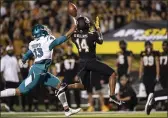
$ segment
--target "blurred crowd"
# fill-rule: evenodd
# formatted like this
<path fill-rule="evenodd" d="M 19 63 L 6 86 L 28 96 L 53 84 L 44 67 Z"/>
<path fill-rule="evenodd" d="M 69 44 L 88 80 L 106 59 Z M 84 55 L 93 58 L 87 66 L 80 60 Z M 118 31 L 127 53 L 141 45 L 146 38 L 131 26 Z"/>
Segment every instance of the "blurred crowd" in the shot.
<path fill-rule="evenodd" d="M 44 24 L 48 26 L 51 30 L 54 36 L 57 37 L 63 34 L 71 26 L 72 22 L 71 17 L 67 13 L 67 1 L 57 0 L 52 1 L 50 0 L 23 1 L 18 1 L 4 0 L 1 5 L 0 34 L 0 39 L 1 57 L 5 57 L 7 55 L 14 57 L 18 62 L 19 66 L 15 68 L 12 66 L 10 71 L 17 75 L 14 85 L 9 82 L 9 80 L 5 80 L 1 79 L 0 88 L 1 90 L 5 87 L 17 87 L 20 82 L 25 79 L 28 73 L 29 68 L 33 63 L 33 58 L 23 66 L 20 62 L 23 55 L 27 49 L 28 43 L 32 40 L 31 29 L 35 24 Z M 78 16 L 83 15 L 88 16 L 94 22 L 96 16 L 100 16 L 100 23 L 102 32 L 104 33 L 110 30 L 116 29 L 121 27 L 133 20 L 159 20 L 159 21 L 168 19 L 168 17 L 166 14 L 167 4 L 166 0 L 105 0 L 70 0 L 77 5 L 78 9 Z M 129 84 L 129 78 L 131 71 L 129 67 L 133 61 L 129 62 L 132 57 L 132 53 L 131 52 L 124 54 L 120 52 L 117 55 L 117 65 L 118 73 L 121 73 L 120 79 L 118 81 L 120 84 L 118 99 L 125 100 L 126 104 L 119 109 L 129 110 L 133 110 L 137 103 L 137 99 L 136 94 Z M 55 97 L 50 97 L 54 95 L 54 91 L 50 88 L 45 88 L 37 87 L 36 89 L 26 96 L 22 97 L 22 110 L 25 111 L 26 110 L 26 106 L 28 103 L 28 111 L 32 111 L 32 106 L 34 106 L 34 111 L 38 111 L 38 103 L 44 102 L 45 104 L 46 111 L 49 111 L 49 104 L 55 104 L 58 111 L 59 107 L 60 109 L 58 100 L 55 100 Z M 62 73 L 71 65 L 64 65 L 65 70 L 61 68 L 63 63 L 66 59 L 66 54 L 72 53 L 72 45 L 68 43 L 62 45 L 54 50 L 54 61 L 49 71 L 53 74 L 58 76 L 63 79 L 68 74 Z M 95 89 L 99 95 L 100 103 L 101 105 L 100 110 L 104 111 L 108 111 L 109 107 L 105 105 L 105 101 L 102 92 L 100 91 L 107 82 L 101 77 L 98 84 L 97 83 L 94 85 Z M 90 111 L 94 111 L 94 108 L 92 94 L 92 90 L 88 92 L 88 96 L 89 100 L 88 102 L 90 106 L 87 110 Z M 75 98 L 74 98 L 78 108 L 81 104 L 80 98 L 81 94 L 80 91 L 73 91 Z M 10 98 L 6 101 L 3 99 L 9 106 L 8 110 L 14 111 L 13 105 L 16 103 L 14 98 Z M 129 57 L 127 61 L 126 70 L 120 72 L 123 68 L 122 64 L 124 59 L 122 55 Z M 72 102 L 71 97 L 72 91 L 67 92 L 68 102 Z M 41 95 L 37 96 L 35 94 L 42 90 Z M 148 90 L 147 94 L 152 91 Z M 11 70 L 17 70 L 19 70 L 15 72 Z M 139 74 L 139 78 L 143 77 Z M 145 56 L 142 53 L 141 57 Z M 11 62 L 14 60 L 10 60 L 9 63 Z M 74 80 L 75 81 L 75 76 L 73 76 Z M 156 55 L 157 58 L 160 55 Z M 156 71 L 156 66 L 154 68 Z"/>
<path fill-rule="evenodd" d="M 1 38 L 0 42 L 1 46 L 5 46 L 9 44 L 13 43 L 16 55 L 19 55 L 21 53 L 20 48 L 24 45 L 28 44 L 32 40 L 31 31 L 32 26 L 38 23 L 47 25 L 52 30 L 53 34 L 57 37 L 64 33 L 71 25 L 71 19 L 67 12 L 67 1 L 55 0 L 54 1 L 48 0 L 25 1 L 19 0 L 21 1 L 14 1 L 6 0 L 2 2 L 1 6 L 0 33 L 0 38 Z M 77 5 L 78 9 L 78 16 L 83 15 L 87 16 L 94 21 L 97 15 L 101 20 L 101 30 L 103 33 L 113 29 L 116 29 L 134 20 L 166 20 L 167 16 L 166 14 L 167 4 L 166 0 L 143 0 L 145 1 L 137 0 L 102 0 L 104 1 L 98 0 L 70 0 Z"/>

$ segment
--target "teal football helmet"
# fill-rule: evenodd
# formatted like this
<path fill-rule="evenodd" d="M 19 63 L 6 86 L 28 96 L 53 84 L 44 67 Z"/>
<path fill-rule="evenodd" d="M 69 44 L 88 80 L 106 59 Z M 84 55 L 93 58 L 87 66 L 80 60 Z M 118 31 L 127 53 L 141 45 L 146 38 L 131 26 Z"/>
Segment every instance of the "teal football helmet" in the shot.
<path fill-rule="evenodd" d="M 50 28 L 49 30 L 47 26 L 38 24 L 34 26 L 32 30 L 32 36 L 35 38 L 40 38 L 38 37 L 49 35 L 51 32 Z"/>

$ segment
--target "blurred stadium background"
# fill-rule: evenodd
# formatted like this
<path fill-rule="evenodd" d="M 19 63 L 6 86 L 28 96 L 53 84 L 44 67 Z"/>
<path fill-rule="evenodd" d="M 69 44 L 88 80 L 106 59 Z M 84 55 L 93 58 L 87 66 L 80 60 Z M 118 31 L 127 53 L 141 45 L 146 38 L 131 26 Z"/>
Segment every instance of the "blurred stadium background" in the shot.
<path fill-rule="evenodd" d="M 101 31 L 103 32 L 104 40 L 103 45 L 97 45 L 97 53 L 101 60 L 115 69 L 117 68 L 117 52 L 120 51 L 119 41 L 123 40 L 127 41 L 128 49 L 133 52 L 132 69 L 130 73 L 129 85 L 131 86 L 136 94 L 137 103 L 132 110 L 137 111 L 143 111 L 147 96 L 145 91 L 141 90 L 140 83 L 138 80 L 139 63 L 140 59 L 140 53 L 144 48 L 144 42 L 148 40 L 152 41 L 155 50 L 162 51 L 162 44 L 163 40 L 167 40 L 167 29 L 168 25 L 167 23 L 168 17 L 167 8 L 167 0 L 93 0 L 69 0 L 78 6 L 78 16 L 83 15 L 89 17 L 93 22 L 98 15 L 100 18 Z M 36 24 L 45 24 L 51 29 L 54 36 L 58 37 L 65 33 L 72 23 L 72 20 L 67 13 L 67 0 L 36 0 L 32 1 L 26 0 L 1 0 L 0 21 L 0 42 L 1 58 L 6 55 L 8 50 L 7 47 L 13 46 L 14 50 L 14 55 L 18 60 L 18 65 L 23 54 L 27 48 L 29 42 L 33 39 L 31 35 L 31 28 Z M 0 99 L 2 111 L 24 111 L 22 112 L 31 111 L 61 111 L 62 109 L 58 100 L 54 97 L 52 88 L 42 88 L 39 86 L 29 94 L 22 97 L 4 99 Z M 54 61 L 49 71 L 55 75 L 59 76 L 62 80 L 64 78 L 64 74 L 59 72 L 62 70 L 58 67 L 65 61 L 62 57 L 67 51 L 67 43 L 65 43 L 59 47 L 55 47 L 53 57 Z M 81 106 L 85 112 L 90 105 L 88 103 L 88 96 L 87 92 L 81 90 L 79 94 L 81 97 L 80 105 L 76 105 L 74 91 L 69 91 L 69 98 L 71 98 L 70 103 L 72 107 Z M 100 80 L 103 96 L 104 94 L 106 108 L 111 111 L 115 111 L 122 110 L 127 111 L 131 109 L 125 107 L 121 109 L 114 105 L 108 104 L 108 86 L 105 81 Z M 101 105 L 99 101 L 97 91 L 94 90 L 93 94 L 95 111 L 101 111 Z M 21 75 L 25 77 L 29 68 L 33 62 L 33 58 L 23 67 L 19 64 Z M 5 88 L 8 81 L 3 79 L 2 71 L 1 70 L 0 88 L 1 90 Z M 156 106 L 156 110 L 165 110 L 164 104 L 160 103 Z M 77 54 L 77 49 L 73 46 L 73 51 Z M 162 89 L 158 85 L 154 90 Z M 22 81 L 22 78 L 18 78 L 20 79 L 17 85 Z M 119 84 L 116 85 L 119 92 Z M 40 96 L 36 94 L 40 92 Z"/>

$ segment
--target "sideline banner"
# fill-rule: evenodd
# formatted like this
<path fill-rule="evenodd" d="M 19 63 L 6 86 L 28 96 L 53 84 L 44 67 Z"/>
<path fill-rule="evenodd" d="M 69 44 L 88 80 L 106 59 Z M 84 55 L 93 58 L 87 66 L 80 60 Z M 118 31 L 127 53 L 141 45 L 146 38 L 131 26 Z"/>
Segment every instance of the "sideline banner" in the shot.
<path fill-rule="evenodd" d="M 130 41 L 144 41 L 148 40 L 157 41 L 162 41 L 166 39 L 167 39 L 168 32 L 167 29 L 168 25 L 167 21 L 149 21 L 151 22 L 143 21 L 134 21 L 124 26 L 123 27 L 116 30 L 107 32 L 104 36 L 105 41 L 106 40 L 115 41 L 123 40 Z"/>
<path fill-rule="evenodd" d="M 117 41 L 103 41 L 105 42 L 101 45 L 97 44 L 96 46 L 97 46 L 96 50 L 97 54 L 115 54 L 120 50 L 119 47 L 119 42 Z M 144 42 L 142 41 L 137 42 L 139 41 L 134 42 L 136 41 L 129 41 L 128 44 L 128 50 L 130 50 L 135 54 L 140 54 L 141 51 L 144 50 Z M 162 42 L 160 41 L 156 41 L 154 42 L 153 43 L 154 49 L 160 51 L 162 51 Z M 76 54 L 78 51 L 75 45 L 72 46 L 74 47 L 73 50 Z"/>

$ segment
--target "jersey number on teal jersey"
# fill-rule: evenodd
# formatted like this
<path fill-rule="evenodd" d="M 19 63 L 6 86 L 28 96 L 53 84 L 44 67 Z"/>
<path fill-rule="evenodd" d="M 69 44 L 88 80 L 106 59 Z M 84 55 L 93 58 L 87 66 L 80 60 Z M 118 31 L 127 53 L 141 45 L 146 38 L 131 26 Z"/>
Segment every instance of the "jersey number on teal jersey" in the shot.
<path fill-rule="evenodd" d="M 43 55 L 43 53 L 42 48 L 36 48 L 38 49 L 34 49 L 34 51 L 33 51 L 35 55 L 35 57 L 41 58 Z"/>

